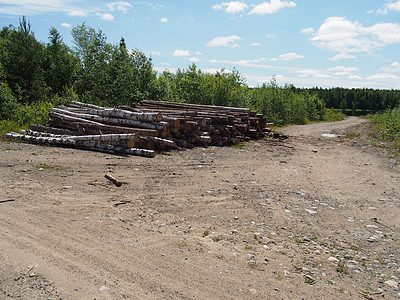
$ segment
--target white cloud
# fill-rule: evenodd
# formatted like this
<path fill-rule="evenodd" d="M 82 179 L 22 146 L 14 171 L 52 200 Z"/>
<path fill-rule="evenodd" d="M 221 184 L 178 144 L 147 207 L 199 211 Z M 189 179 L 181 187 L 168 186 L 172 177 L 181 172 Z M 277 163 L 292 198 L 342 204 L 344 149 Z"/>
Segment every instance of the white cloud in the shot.
<path fill-rule="evenodd" d="M 261 46 L 261 44 L 256 42 L 249 44 L 246 46 L 251 47 L 257 47 Z"/>
<path fill-rule="evenodd" d="M 351 21 L 343 17 L 330 17 L 325 20 L 318 30 L 314 33 L 310 39 L 312 43 L 320 48 L 341 54 L 341 56 L 337 56 L 331 59 L 336 60 L 344 58 L 350 58 L 348 53 L 354 53 L 365 52 L 370 53 L 389 44 L 400 43 L 400 25 L 393 23 L 379 23 L 369 27 L 365 27 L 357 21 Z"/>
<path fill-rule="evenodd" d="M 314 30 L 313 28 L 305 28 L 301 30 L 301 33 L 304 34 L 313 34 Z"/>
<path fill-rule="evenodd" d="M 76 10 L 72 9 L 74 10 L 70 10 L 66 13 L 68 13 L 68 15 L 76 17 L 85 17 L 89 14 L 83 10 Z"/>
<path fill-rule="evenodd" d="M 275 70 L 278 68 L 275 66 L 260 63 L 266 59 L 262 58 L 261 59 L 247 60 L 240 60 L 236 61 L 226 60 L 219 60 L 213 59 L 208 61 L 211 63 L 216 63 L 224 65 L 241 66 L 254 68 L 265 69 L 271 69 Z M 279 68 L 282 69 L 288 69 L 286 68 Z"/>
<path fill-rule="evenodd" d="M 277 37 L 275 36 L 277 35 L 268 33 L 267 32 L 266 37 L 270 39 L 274 39 Z"/>
<path fill-rule="evenodd" d="M 235 1 L 231 1 L 233 2 L 222 2 L 224 3 L 214 5 L 213 8 L 215 10 L 219 10 L 224 9 L 224 11 L 230 14 L 234 14 L 239 13 L 243 11 L 248 8 L 247 4 L 243 2 Z"/>
<path fill-rule="evenodd" d="M 400 63 L 398 62 L 394 62 L 388 67 L 383 67 L 380 69 L 384 72 L 389 73 L 395 73 L 400 72 Z"/>
<path fill-rule="evenodd" d="M 359 68 L 357 67 L 347 67 L 339 65 L 340 66 L 333 67 L 328 69 L 328 71 L 333 72 L 334 75 L 337 76 L 352 76 L 354 71 L 355 72 L 359 70 Z"/>
<path fill-rule="evenodd" d="M 195 57 L 193 57 L 189 59 L 191 60 L 189 61 L 194 62 L 198 62 L 201 60 Z"/>
<path fill-rule="evenodd" d="M 371 75 L 366 78 L 369 80 L 394 80 L 398 81 L 400 80 L 400 76 L 397 76 L 393 74 L 387 73 L 377 73 L 372 75 Z"/>
<path fill-rule="evenodd" d="M 385 4 L 380 10 L 379 8 L 377 12 L 381 14 L 387 14 L 392 11 L 400 11 L 400 1 L 396 1 L 394 2 L 389 2 L 385 3 Z"/>
<path fill-rule="evenodd" d="M 196 52 L 195 53 L 195 54 L 200 56 L 204 54 L 203 53 L 198 51 Z"/>
<path fill-rule="evenodd" d="M 237 47 L 240 46 L 236 43 L 234 42 L 241 40 L 242 40 L 242 38 L 238 36 L 234 35 L 230 36 L 225 36 L 217 37 L 209 41 L 205 44 L 208 47 L 229 47 L 229 46 L 233 47 Z"/>
<path fill-rule="evenodd" d="M 190 51 L 188 50 L 184 50 L 178 49 L 173 52 L 173 56 L 177 56 L 180 57 L 184 56 L 188 56 L 190 55 Z"/>
<path fill-rule="evenodd" d="M 323 71 L 315 69 L 304 69 L 300 70 L 297 70 L 296 73 L 301 74 L 298 76 L 302 77 L 306 77 L 321 78 L 330 78 L 331 76 L 327 74 L 326 75 Z"/>
<path fill-rule="evenodd" d="M 297 59 L 301 59 L 305 57 L 304 56 L 294 53 L 284 53 L 286 54 L 279 55 L 279 59 L 285 61 L 289 61 Z"/>
<path fill-rule="evenodd" d="M 353 80 L 359 80 L 364 79 L 360 76 L 356 75 L 352 75 L 348 77 L 348 79 Z"/>
<path fill-rule="evenodd" d="M 340 66 L 333 67 L 328 69 L 329 71 L 333 71 L 348 72 L 355 72 L 359 70 L 359 68 L 357 67 L 347 67 L 339 65 Z"/>
<path fill-rule="evenodd" d="M 68 28 L 72 27 L 72 25 L 68 23 L 61 23 L 61 26 L 64 28 Z"/>
<path fill-rule="evenodd" d="M 399 62 L 395 62 L 391 64 L 391 67 L 395 68 L 397 71 L 400 71 L 400 63 Z"/>
<path fill-rule="evenodd" d="M 168 22 L 168 18 L 163 17 L 163 18 L 160 19 L 160 22 L 163 23 L 167 23 Z"/>
<path fill-rule="evenodd" d="M 272 14 L 276 13 L 281 9 L 288 7 L 295 7 L 296 3 L 292 1 L 271 0 L 271 2 L 264 2 L 255 6 L 254 4 L 252 9 L 249 13 L 249 15 L 255 14 L 260 15 Z"/>
<path fill-rule="evenodd" d="M 114 16 L 109 13 L 97 13 L 98 17 L 99 15 L 101 19 L 107 21 L 112 21 L 114 20 Z"/>
<path fill-rule="evenodd" d="M 366 29 L 370 32 L 371 36 L 372 35 L 378 39 L 379 40 L 386 44 L 400 43 L 400 24 L 392 23 L 380 23 Z"/>
<path fill-rule="evenodd" d="M 329 58 L 329 60 L 335 61 L 343 59 L 352 59 L 357 58 L 357 56 L 348 54 L 346 53 L 340 53 L 333 57 Z"/>
<path fill-rule="evenodd" d="M 112 2 L 107 4 L 107 6 L 111 11 L 118 10 L 126 14 L 129 8 L 134 7 L 128 2 L 123 1 L 119 1 L 117 2 Z"/>
<path fill-rule="evenodd" d="M 149 55 L 154 56 L 160 56 L 161 54 L 161 53 L 156 51 L 153 51 L 149 53 L 151 54 Z"/>
<path fill-rule="evenodd" d="M 30 16 L 37 15 L 42 15 L 48 13 L 59 13 L 66 14 L 72 16 L 80 16 L 84 17 L 88 15 L 90 10 L 68 2 L 61 0 L 44 1 L 42 0 L 0 0 L 0 13 L 8 15 L 18 15 L 16 16 L 26 15 Z"/>

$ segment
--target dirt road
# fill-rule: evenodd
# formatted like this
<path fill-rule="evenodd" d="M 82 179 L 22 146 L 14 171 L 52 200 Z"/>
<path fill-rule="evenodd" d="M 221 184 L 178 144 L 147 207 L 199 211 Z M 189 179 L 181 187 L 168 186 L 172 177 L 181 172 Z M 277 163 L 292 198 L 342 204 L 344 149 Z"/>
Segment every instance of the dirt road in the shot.
<path fill-rule="evenodd" d="M 351 118 L 341 122 L 289 127 L 281 130 L 292 137 L 283 142 L 265 140 L 248 143 L 242 147 L 206 148 L 172 152 L 152 159 L 114 156 L 98 153 L 1 141 L 0 147 L 0 299 L 303 299 L 399 299 L 400 257 L 400 172 L 396 159 L 384 156 L 367 142 L 368 123 L 363 119 Z M 104 174 L 110 174 L 124 183 L 118 188 L 105 178 Z M 324 133 L 341 135 L 337 137 L 322 137 Z"/>

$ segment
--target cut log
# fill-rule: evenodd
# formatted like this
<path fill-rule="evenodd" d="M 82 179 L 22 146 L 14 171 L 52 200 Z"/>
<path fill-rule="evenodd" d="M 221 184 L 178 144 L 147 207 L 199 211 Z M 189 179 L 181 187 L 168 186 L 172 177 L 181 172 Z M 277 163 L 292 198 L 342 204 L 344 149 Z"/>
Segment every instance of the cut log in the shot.
<path fill-rule="evenodd" d="M 40 132 L 46 132 L 54 134 L 67 135 L 77 135 L 82 134 L 78 131 L 76 131 L 65 129 L 56 128 L 47 126 L 30 124 L 29 127 L 30 130 Z"/>
<path fill-rule="evenodd" d="M 58 122 L 60 126 L 65 126 L 70 129 L 85 132 L 89 131 L 93 133 L 93 129 L 100 133 L 104 132 L 105 133 L 137 133 L 143 135 L 158 136 L 159 134 L 157 130 L 137 128 L 124 127 L 104 124 L 97 122 L 83 119 L 71 116 L 54 112 L 50 112 L 49 115 L 52 118 L 59 119 L 57 120 L 63 121 L 62 125 Z"/>
<path fill-rule="evenodd" d="M 115 145 L 103 144 L 90 141 L 77 141 L 71 140 L 67 138 L 45 137 L 37 137 L 15 133 L 7 133 L 6 136 L 12 139 L 17 139 L 34 143 L 56 145 L 67 146 L 71 147 L 105 152 L 110 153 L 117 153 L 135 155 L 148 157 L 153 158 L 156 154 L 156 152 L 152 150 L 132 148 L 116 146 Z"/>
<path fill-rule="evenodd" d="M 176 146 L 175 142 L 172 140 L 165 139 L 156 137 L 149 136 L 145 138 L 148 139 L 146 140 L 152 141 L 157 144 L 162 145 L 169 146 L 167 147 L 175 148 Z"/>
<path fill-rule="evenodd" d="M 166 129 L 165 124 L 156 124 L 130 119 L 119 118 L 115 118 L 98 115 L 86 113 L 77 113 L 64 110 L 56 108 L 53 108 L 52 113 L 62 114 L 74 117 L 83 120 L 88 120 L 95 121 L 107 124 L 112 124 L 129 126 L 142 128 L 151 129 L 162 131 Z"/>
<path fill-rule="evenodd" d="M 148 122 L 158 122 L 163 120 L 163 117 L 161 113 L 155 112 L 134 112 L 126 110 L 121 109 L 109 108 L 105 108 L 101 109 L 96 109 L 86 110 L 85 114 L 99 115 L 97 116 L 112 117 L 133 120 Z"/>

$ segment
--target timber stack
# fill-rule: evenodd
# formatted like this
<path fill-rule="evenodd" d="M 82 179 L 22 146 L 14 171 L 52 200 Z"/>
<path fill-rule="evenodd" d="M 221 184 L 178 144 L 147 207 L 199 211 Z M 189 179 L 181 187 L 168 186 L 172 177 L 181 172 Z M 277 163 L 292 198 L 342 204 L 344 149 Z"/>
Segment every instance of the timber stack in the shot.
<path fill-rule="evenodd" d="M 35 143 L 65 146 L 114 153 L 119 153 L 149 157 L 154 157 L 157 152 L 177 148 L 192 148 L 196 146 L 221 146 L 262 138 L 265 134 L 270 132 L 269 125 L 264 116 L 245 108 L 240 108 L 145 100 L 138 107 L 122 106 L 115 108 L 107 108 L 74 101 L 67 105 L 53 108 L 49 115 L 48 126 L 36 125 L 30 125 L 28 131 L 21 131 L 21 133 L 7 133 L 9 138 L 22 140 Z"/>

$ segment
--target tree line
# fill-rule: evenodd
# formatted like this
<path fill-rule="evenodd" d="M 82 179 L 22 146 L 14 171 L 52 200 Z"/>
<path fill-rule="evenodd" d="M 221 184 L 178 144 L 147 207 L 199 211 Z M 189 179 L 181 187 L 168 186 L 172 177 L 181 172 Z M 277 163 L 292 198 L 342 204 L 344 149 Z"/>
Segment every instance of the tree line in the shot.
<path fill-rule="evenodd" d="M 117 44 L 108 43 L 106 35 L 100 30 L 96 30 L 84 23 L 73 28 L 71 32 L 74 44 L 73 49 L 69 47 L 55 28 L 50 28 L 47 42 L 41 42 L 37 40 L 27 19 L 22 16 L 18 26 L 4 26 L 0 32 L 0 120 L 13 120 L 21 125 L 30 122 L 41 122 L 46 119 L 46 113 L 54 106 L 72 100 L 77 100 L 107 106 L 129 105 L 134 106 L 144 99 L 242 107 L 250 108 L 264 114 L 277 125 L 292 124 L 302 124 L 326 119 L 332 112 L 325 108 L 365 108 L 379 110 L 394 106 L 400 103 L 400 93 L 396 91 L 345 89 L 298 89 L 291 85 L 278 86 L 275 80 L 254 88 L 248 86 L 239 71 L 235 70 L 228 72 L 223 69 L 213 74 L 202 71 L 194 64 L 185 69 L 178 69 L 175 73 L 167 71 L 160 73 L 154 71 L 151 58 L 147 57 L 138 49 L 128 49 L 124 38 Z"/>
<path fill-rule="evenodd" d="M 365 88 L 361 89 L 357 88 L 348 89 L 344 88 L 336 87 L 331 89 L 314 88 L 308 89 L 309 92 L 323 99 L 327 107 L 345 110 L 361 110 L 374 112 L 394 108 L 400 104 L 400 90 L 384 90 Z"/>

